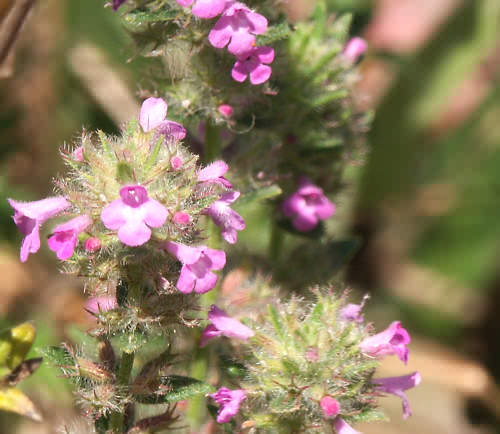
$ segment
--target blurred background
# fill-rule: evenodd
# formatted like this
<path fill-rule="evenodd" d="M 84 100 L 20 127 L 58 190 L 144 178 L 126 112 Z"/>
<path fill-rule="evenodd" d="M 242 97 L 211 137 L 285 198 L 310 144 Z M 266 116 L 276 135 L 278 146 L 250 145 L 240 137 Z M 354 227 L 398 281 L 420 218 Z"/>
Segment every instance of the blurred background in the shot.
<path fill-rule="evenodd" d="M 336 201 L 339 210 L 334 223 L 339 233 L 360 241 L 343 277 L 355 297 L 371 293 L 367 316 L 381 329 L 398 317 L 412 334 L 410 365 L 406 368 L 389 358 L 384 363 L 384 374 L 396 375 L 419 369 L 424 379 L 421 385 L 408 393 L 414 416 L 403 422 L 397 397 L 382 400 L 392 421 L 358 428 L 368 434 L 422 433 L 427 432 L 449 434 L 500 433 L 500 272 L 498 261 L 500 242 L 500 2 L 496 0 L 329 0 L 332 13 L 355 13 L 352 34 L 364 36 L 370 47 L 360 67 L 360 80 L 353 85 L 359 110 L 376 110 L 368 141 L 369 153 L 347 169 L 344 189 Z M 45 246 L 23 266 L 18 259 L 19 234 L 12 221 L 6 197 L 33 201 L 51 194 L 51 178 L 64 169 L 58 156 L 60 146 L 71 143 L 84 129 L 118 133 L 120 124 L 137 115 L 140 100 L 138 96 L 148 65 L 147 59 L 134 58 L 130 40 L 110 7 L 104 9 L 102 0 L 49 0 L 35 2 L 0 0 L 0 42 L 0 295 L 0 323 L 2 327 L 32 319 L 39 330 L 33 353 L 45 346 L 78 339 L 91 322 L 82 308 L 85 300 L 80 282 L 59 273 L 57 261 Z M 52 433 L 56 425 L 75 416 L 70 386 L 52 369 L 45 365 L 21 386 L 43 412 L 44 423 L 36 423 L 0 412 L 0 433 Z M 308 15 L 314 4 L 313 0 L 289 0 L 285 7 L 294 20 Z M 16 6 L 34 2 L 13 45 L 7 36 L 16 28 Z M 251 240 L 251 226 L 243 240 Z"/>

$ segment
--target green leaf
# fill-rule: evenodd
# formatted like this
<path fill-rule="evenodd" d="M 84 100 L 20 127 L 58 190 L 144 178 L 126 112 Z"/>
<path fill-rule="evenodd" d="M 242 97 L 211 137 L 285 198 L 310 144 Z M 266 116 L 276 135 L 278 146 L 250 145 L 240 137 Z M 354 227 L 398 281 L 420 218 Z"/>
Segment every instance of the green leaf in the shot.
<path fill-rule="evenodd" d="M 279 338 L 284 342 L 286 339 L 286 334 L 285 327 L 281 319 L 279 314 L 274 307 L 270 303 L 268 306 L 268 311 L 271 322 Z"/>
<path fill-rule="evenodd" d="M 118 162 L 117 166 L 116 177 L 117 181 L 122 184 L 126 184 L 134 181 L 133 172 L 132 167 L 128 163 L 121 161 L 123 162 Z"/>
<path fill-rule="evenodd" d="M 24 360 L 32 345 L 36 335 L 36 330 L 33 324 L 27 322 L 7 330 L 0 334 L 0 369 L 3 368 L 4 373 L 14 369 Z"/>
<path fill-rule="evenodd" d="M 268 27 L 266 33 L 257 37 L 257 45 L 269 45 L 281 40 L 287 39 L 291 33 L 291 29 L 289 25 L 285 20 L 275 25 Z"/>
<path fill-rule="evenodd" d="M 274 184 L 269 186 L 260 188 L 247 192 L 238 199 L 238 205 L 240 205 L 254 202 L 255 201 L 260 201 L 273 198 L 282 194 L 281 188 L 277 185 Z"/>
<path fill-rule="evenodd" d="M 42 417 L 30 399 L 19 390 L 15 388 L 4 388 L 0 390 L 0 410 L 16 413 L 30 418 L 36 421 L 41 421 Z"/>
<path fill-rule="evenodd" d="M 133 332 L 127 332 L 119 334 L 113 338 L 113 342 L 120 351 L 120 352 L 133 353 L 143 346 L 148 343 L 148 336 L 138 330 Z"/>
<path fill-rule="evenodd" d="M 205 395 L 214 391 L 214 387 L 202 381 L 189 377 L 174 375 L 170 375 L 168 376 L 162 376 L 160 379 L 161 384 L 167 388 L 167 392 L 160 395 L 153 394 L 149 395 L 136 395 L 135 397 L 137 401 L 143 404 L 153 404 L 172 403 L 191 398 L 198 395 Z"/>
<path fill-rule="evenodd" d="M 62 347 L 52 346 L 43 350 L 42 352 L 44 356 L 50 364 L 57 366 L 75 366 L 75 361 L 73 357 L 67 349 Z"/>
<path fill-rule="evenodd" d="M 145 24 L 160 22 L 171 21 L 175 19 L 180 15 L 180 11 L 177 9 L 168 9 L 165 7 L 155 12 L 142 11 L 136 10 L 132 11 L 124 16 L 123 18 L 126 23 L 132 26 L 141 27 Z"/>

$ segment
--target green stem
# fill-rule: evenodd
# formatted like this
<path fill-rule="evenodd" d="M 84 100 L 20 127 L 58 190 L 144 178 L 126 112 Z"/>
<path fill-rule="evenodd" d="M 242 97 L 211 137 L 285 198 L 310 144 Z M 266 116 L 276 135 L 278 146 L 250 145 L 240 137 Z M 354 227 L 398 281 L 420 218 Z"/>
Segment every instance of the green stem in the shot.
<path fill-rule="evenodd" d="M 208 373 L 208 365 L 209 353 L 207 348 L 199 348 L 199 342 L 201 337 L 201 333 L 198 333 L 195 341 L 196 348 L 193 362 L 191 366 L 190 376 L 199 380 L 205 381 Z M 189 405 L 187 413 L 187 417 L 191 425 L 191 429 L 197 430 L 202 424 L 206 418 L 206 409 L 205 402 L 206 398 L 202 396 L 196 396 L 190 399 Z"/>
<path fill-rule="evenodd" d="M 205 139 L 205 163 L 211 162 L 215 160 L 221 156 L 221 148 L 220 131 L 220 127 L 217 126 L 210 121 L 207 120 L 206 124 Z"/>
<path fill-rule="evenodd" d="M 269 243 L 269 258 L 273 261 L 278 261 L 282 248 L 284 239 L 284 234 L 274 219 L 272 219 L 271 222 L 270 238 Z"/>
<path fill-rule="evenodd" d="M 120 367 L 118 374 L 117 382 L 118 386 L 123 386 L 127 387 L 129 385 L 130 377 L 134 361 L 135 353 L 133 352 L 123 352 L 121 360 Z M 115 412 L 111 414 L 110 423 L 111 432 L 115 434 L 121 434 L 125 432 L 124 427 L 124 412 Z"/>

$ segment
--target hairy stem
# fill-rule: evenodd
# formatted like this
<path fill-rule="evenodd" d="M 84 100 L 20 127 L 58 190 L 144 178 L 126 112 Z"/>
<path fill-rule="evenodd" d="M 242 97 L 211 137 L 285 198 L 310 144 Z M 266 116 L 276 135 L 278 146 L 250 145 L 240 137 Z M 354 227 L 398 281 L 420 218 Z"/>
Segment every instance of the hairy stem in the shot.
<path fill-rule="evenodd" d="M 118 386 L 129 386 L 130 376 L 134 362 L 135 352 L 123 352 L 119 369 L 117 381 Z M 116 434 L 121 434 L 125 432 L 124 427 L 124 412 L 116 412 L 111 415 L 110 424 L 111 431 Z"/>

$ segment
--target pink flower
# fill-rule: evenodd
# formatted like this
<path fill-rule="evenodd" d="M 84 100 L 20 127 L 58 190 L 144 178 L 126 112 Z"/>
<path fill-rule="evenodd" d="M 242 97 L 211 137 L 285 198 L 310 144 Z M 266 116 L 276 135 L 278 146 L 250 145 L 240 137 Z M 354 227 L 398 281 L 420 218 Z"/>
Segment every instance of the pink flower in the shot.
<path fill-rule="evenodd" d="M 311 231 L 317 225 L 319 220 L 324 220 L 329 218 L 335 213 L 335 207 L 333 203 L 329 201 L 323 193 L 322 189 L 316 186 L 307 178 L 303 177 L 300 181 L 298 190 L 284 201 L 282 205 L 282 210 L 285 216 L 292 218 L 292 223 L 295 228 L 300 231 Z"/>
<path fill-rule="evenodd" d="M 246 391 L 242 389 L 236 390 L 231 390 L 222 386 L 216 393 L 208 395 L 212 398 L 221 406 L 218 413 L 216 421 L 221 424 L 229 422 L 238 412 L 242 401 L 246 398 Z"/>
<path fill-rule="evenodd" d="M 337 417 L 333 423 L 334 427 L 337 432 L 337 434 L 363 434 L 358 431 L 355 430 L 349 425 L 341 418 Z"/>
<path fill-rule="evenodd" d="M 322 410 L 324 415 L 326 419 L 331 419 L 337 416 L 340 410 L 340 405 L 338 401 L 332 397 L 327 395 L 320 400 L 320 406 Z"/>
<path fill-rule="evenodd" d="M 217 200 L 210 205 L 205 211 L 207 215 L 209 215 L 217 226 L 221 227 L 223 237 L 228 243 L 233 244 L 237 242 L 237 231 L 245 229 L 245 223 L 242 217 L 237 212 L 230 208 L 230 204 L 237 200 L 240 195 L 239 191 L 232 191 L 224 194 Z"/>
<path fill-rule="evenodd" d="M 406 346 L 410 343 L 410 336 L 406 329 L 404 329 L 399 321 L 393 321 L 387 329 L 377 334 L 364 339 L 360 344 L 360 348 L 362 352 L 370 356 L 377 357 L 382 357 L 395 354 L 406 364 L 408 360 L 408 355 L 409 351 Z"/>
<path fill-rule="evenodd" d="M 231 73 L 233 79 L 239 82 L 244 82 L 249 75 L 251 84 L 256 85 L 266 82 L 270 77 L 273 69 L 268 64 L 272 63 L 274 59 L 274 51 L 271 47 L 263 46 L 261 47 L 255 47 L 245 55 L 238 58 L 238 59 L 235 63 Z"/>
<path fill-rule="evenodd" d="M 211 163 L 201 170 L 200 171 L 197 178 L 199 182 L 216 183 L 220 184 L 229 189 L 232 188 L 232 184 L 223 176 L 228 170 L 228 166 L 223 160 L 219 160 Z"/>
<path fill-rule="evenodd" d="M 115 11 L 124 3 L 125 3 L 126 0 L 113 0 L 113 10 Z"/>
<path fill-rule="evenodd" d="M 234 110 L 232 106 L 227 104 L 221 104 L 220 106 L 219 104 L 218 110 L 221 115 L 227 118 L 231 117 L 233 113 Z"/>
<path fill-rule="evenodd" d="M 254 331 L 244 325 L 239 321 L 228 316 L 226 312 L 220 309 L 216 306 L 212 305 L 208 314 L 208 318 L 211 323 L 203 330 L 201 338 L 200 347 L 204 347 L 208 342 L 209 340 L 222 335 L 231 338 L 246 340 L 254 335 Z"/>
<path fill-rule="evenodd" d="M 94 252 L 100 249 L 101 247 L 101 241 L 99 240 L 100 239 L 95 237 L 91 237 L 86 240 L 84 245 L 85 249 L 86 250 L 90 252 Z"/>
<path fill-rule="evenodd" d="M 78 241 L 78 235 L 86 229 L 92 222 L 89 216 L 85 215 L 81 215 L 55 227 L 52 232 L 52 236 L 48 239 L 49 248 L 57 254 L 58 259 L 65 260 L 72 256 Z"/>
<path fill-rule="evenodd" d="M 217 48 L 224 48 L 229 42 L 228 51 L 236 56 L 242 56 L 251 51 L 255 44 L 256 39 L 254 35 L 259 35 L 266 32 L 268 23 L 265 17 L 257 13 L 252 11 L 244 4 L 239 2 L 233 4 L 226 9 L 213 28 L 210 32 L 208 38 L 211 44 Z"/>
<path fill-rule="evenodd" d="M 225 252 L 217 250 L 211 249 L 205 246 L 192 247 L 174 242 L 168 242 L 163 246 L 182 263 L 181 272 L 176 285 L 177 289 L 185 294 L 193 292 L 200 293 L 204 293 L 214 288 L 218 280 L 218 276 L 210 270 L 220 270 L 225 266 L 226 260 Z"/>
<path fill-rule="evenodd" d="M 23 240 L 20 251 L 20 261 L 25 263 L 30 253 L 35 253 L 39 250 L 40 246 L 39 228 L 44 222 L 70 206 L 70 203 L 63 197 L 51 197 L 42 200 L 30 202 L 19 202 L 12 199 L 8 199 L 9 204 L 15 211 L 13 219 L 19 230 L 25 237 Z"/>
<path fill-rule="evenodd" d="M 73 152 L 73 156 L 76 161 L 83 162 L 85 161 L 84 156 L 83 150 L 83 146 L 78 146 Z"/>
<path fill-rule="evenodd" d="M 168 211 L 162 204 L 155 200 L 148 197 L 146 189 L 138 185 L 133 186 L 126 186 L 120 189 L 120 198 L 115 200 L 109 204 L 102 210 L 101 219 L 106 228 L 113 230 L 118 230 L 118 238 L 125 244 L 129 246 L 138 246 L 147 242 L 151 236 L 151 227 L 157 228 L 163 225 L 168 215 Z"/>
<path fill-rule="evenodd" d="M 103 296 L 99 297 L 94 297 L 89 299 L 85 305 L 85 309 L 89 312 L 95 315 L 101 312 L 105 312 L 113 309 L 117 307 L 117 303 L 115 297 L 107 296 Z"/>
<path fill-rule="evenodd" d="M 406 419 L 412 414 L 411 411 L 408 399 L 404 392 L 409 389 L 415 387 L 421 383 L 421 375 L 417 372 L 405 376 L 382 378 L 371 380 L 377 385 L 376 389 L 382 392 L 394 394 L 402 399 L 403 415 L 404 419 Z"/>
<path fill-rule="evenodd" d="M 183 162 L 181 158 L 177 156 L 175 156 L 171 158 L 170 163 L 173 170 L 177 170 L 182 166 Z"/>
<path fill-rule="evenodd" d="M 172 137 L 176 140 L 180 140 L 184 139 L 186 135 L 186 131 L 182 125 L 176 122 L 164 119 L 167 115 L 168 105 L 162 98 L 154 98 L 152 97 L 145 100 L 142 105 L 139 116 L 139 122 L 145 133 L 156 129 L 158 133 L 166 136 L 167 138 Z"/>
<path fill-rule="evenodd" d="M 213 18 L 221 13 L 224 9 L 226 5 L 226 0 L 177 0 L 177 3 L 184 7 L 190 6 L 194 2 L 192 9 L 192 13 L 199 18 L 206 19 Z"/>
<path fill-rule="evenodd" d="M 345 47 L 343 51 L 343 55 L 349 62 L 354 63 L 359 59 L 359 57 L 363 55 L 366 50 L 367 50 L 368 46 L 365 40 L 359 37 L 352 37 L 348 42 Z"/>

